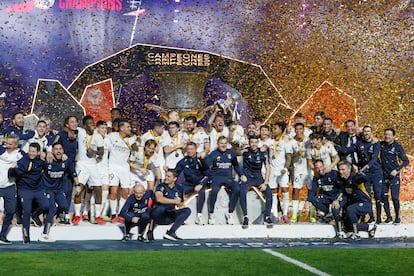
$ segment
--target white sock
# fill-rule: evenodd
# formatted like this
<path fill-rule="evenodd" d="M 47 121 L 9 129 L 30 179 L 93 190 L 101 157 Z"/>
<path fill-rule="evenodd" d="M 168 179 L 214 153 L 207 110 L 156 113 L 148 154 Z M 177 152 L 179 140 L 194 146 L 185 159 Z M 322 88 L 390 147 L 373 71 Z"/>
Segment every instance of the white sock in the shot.
<path fill-rule="evenodd" d="M 283 215 L 286 215 L 287 217 L 289 206 L 289 193 L 287 192 L 282 192 L 282 207 Z"/>
<path fill-rule="evenodd" d="M 81 209 L 81 205 L 80 203 L 78 204 L 74 204 L 75 216 L 80 216 Z"/>
<path fill-rule="evenodd" d="M 102 205 L 103 205 L 101 214 L 98 215 L 103 216 L 107 214 L 108 212 L 109 205 L 108 201 L 108 197 L 109 191 L 107 190 L 102 190 Z"/>
<path fill-rule="evenodd" d="M 124 205 L 126 201 L 127 200 L 121 197 L 119 200 L 119 209 L 118 213 L 120 213 L 122 208 Z"/>
<path fill-rule="evenodd" d="M 117 214 L 117 202 L 118 204 L 117 200 L 109 200 L 109 202 L 111 213 L 113 216 Z"/>
<path fill-rule="evenodd" d="M 299 206 L 299 200 L 293 200 L 292 203 L 292 217 L 295 216 L 297 217 Z"/>
<path fill-rule="evenodd" d="M 98 217 L 100 216 L 102 209 L 102 204 L 95 204 L 95 213 L 96 215 L 94 216 Z"/>
<path fill-rule="evenodd" d="M 273 195 L 272 210 L 273 215 L 277 218 L 279 216 L 278 209 L 278 196 L 279 195 L 275 194 Z"/>

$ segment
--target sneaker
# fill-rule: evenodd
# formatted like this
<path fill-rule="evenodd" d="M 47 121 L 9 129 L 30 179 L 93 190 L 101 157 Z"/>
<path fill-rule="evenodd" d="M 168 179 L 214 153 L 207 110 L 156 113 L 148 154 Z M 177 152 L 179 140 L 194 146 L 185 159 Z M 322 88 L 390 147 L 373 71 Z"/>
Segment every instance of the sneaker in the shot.
<path fill-rule="evenodd" d="M 86 213 L 85 212 L 82 216 L 82 220 L 85 221 L 89 221 L 90 219 L 89 220 L 89 215 Z"/>
<path fill-rule="evenodd" d="M 43 223 L 42 225 L 42 222 L 38 216 L 31 216 L 31 219 L 35 227 L 42 227 Z"/>
<path fill-rule="evenodd" d="M 249 225 L 249 220 L 247 216 L 244 216 L 242 225 L 242 229 L 247 229 Z"/>
<path fill-rule="evenodd" d="M 375 224 L 370 224 L 369 226 L 368 233 L 370 238 L 374 238 L 377 227 L 377 225 Z"/>
<path fill-rule="evenodd" d="M 142 235 L 138 235 L 137 240 L 137 241 L 144 242 L 145 242 L 145 239 L 143 235 L 141 234 Z"/>
<path fill-rule="evenodd" d="M 16 216 L 16 224 L 17 226 L 21 226 L 23 222 L 22 221 L 22 217 L 20 216 Z"/>
<path fill-rule="evenodd" d="M 111 222 L 112 223 L 117 223 L 118 221 L 118 219 L 116 215 L 114 215 L 113 217 L 112 215 Z"/>
<path fill-rule="evenodd" d="M 72 221 L 73 225 L 78 225 L 81 219 L 81 217 L 79 216 L 74 216 Z"/>
<path fill-rule="evenodd" d="M 121 240 L 121 242 L 126 242 L 130 239 L 129 236 L 130 235 L 125 235 Z"/>
<path fill-rule="evenodd" d="M 376 221 L 376 224 L 381 224 L 382 223 L 382 219 L 380 218 L 379 217 Z"/>
<path fill-rule="evenodd" d="M 23 243 L 26 244 L 30 244 L 30 236 L 23 236 Z"/>
<path fill-rule="evenodd" d="M 391 223 L 393 221 L 392 217 L 387 217 L 387 220 L 386 218 L 385 223 Z"/>
<path fill-rule="evenodd" d="M 125 221 L 125 220 L 122 216 L 118 216 L 118 222 L 124 223 Z"/>
<path fill-rule="evenodd" d="M 111 218 L 105 215 L 103 216 L 101 216 L 104 221 L 107 222 L 111 222 Z"/>
<path fill-rule="evenodd" d="M 105 225 L 106 223 L 106 221 L 101 217 L 96 217 L 94 221 L 96 224 Z"/>
<path fill-rule="evenodd" d="M 316 222 L 316 218 L 314 217 L 310 217 L 309 219 L 311 223 L 315 223 Z"/>
<path fill-rule="evenodd" d="M 297 216 L 292 216 L 290 220 L 290 222 L 295 223 L 299 220 L 298 219 Z"/>
<path fill-rule="evenodd" d="M 209 214 L 208 224 L 213 225 L 217 222 L 215 220 L 215 216 L 212 212 L 211 214 Z"/>
<path fill-rule="evenodd" d="M 232 225 L 236 224 L 235 223 L 233 215 L 233 213 L 226 213 L 225 215 L 227 222 L 227 224 Z"/>
<path fill-rule="evenodd" d="M 147 231 L 147 237 L 148 241 L 154 241 L 153 231 Z"/>
<path fill-rule="evenodd" d="M 360 233 L 353 233 L 350 237 L 350 239 L 356 241 L 357 240 L 361 240 L 361 238 L 359 234 Z"/>
<path fill-rule="evenodd" d="M 289 220 L 287 215 L 283 215 L 282 217 L 283 221 L 285 224 L 289 224 Z"/>
<path fill-rule="evenodd" d="M 279 224 L 279 218 L 275 216 L 272 216 L 273 225 L 274 224 Z"/>
<path fill-rule="evenodd" d="M 399 224 L 400 224 L 401 221 L 400 218 L 396 218 L 393 223 L 394 225 Z"/>
<path fill-rule="evenodd" d="M 197 214 L 197 216 L 195 220 L 195 224 L 200 225 L 202 225 L 202 214 Z"/>
<path fill-rule="evenodd" d="M 346 239 L 348 237 L 346 233 L 342 231 L 341 231 L 337 232 L 336 238 L 337 237 L 339 239 Z"/>
<path fill-rule="evenodd" d="M 367 223 L 370 224 L 374 222 L 375 222 L 375 221 L 374 217 L 370 217 Z"/>
<path fill-rule="evenodd" d="M 265 218 L 264 222 L 267 228 L 272 228 L 273 226 L 273 222 L 271 218 L 270 217 L 266 217 L 268 218 Z"/>
<path fill-rule="evenodd" d="M 40 242 L 51 243 L 55 242 L 57 241 L 51 238 L 48 235 L 44 234 L 43 234 L 39 237 L 38 241 Z"/>
<path fill-rule="evenodd" d="M 2 244 L 9 245 L 13 243 L 6 238 L 7 237 L 1 236 L 0 239 L 0 244 Z"/>
<path fill-rule="evenodd" d="M 169 230 L 164 234 L 163 238 L 166 239 L 174 241 L 180 240 L 182 239 L 178 237 L 175 232 L 174 232 L 170 230 Z"/>

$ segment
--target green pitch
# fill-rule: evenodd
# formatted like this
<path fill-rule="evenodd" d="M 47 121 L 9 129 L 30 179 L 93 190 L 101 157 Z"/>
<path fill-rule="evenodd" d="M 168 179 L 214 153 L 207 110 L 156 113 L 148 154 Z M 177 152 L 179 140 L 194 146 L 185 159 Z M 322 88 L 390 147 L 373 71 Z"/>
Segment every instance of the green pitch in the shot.
<path fill-rule="evenodd" d="M 247 250 L 193 250 L 131 251 L 67 252 L 36 252 L 0 253 L 0 275 L 121 275 L 209 275 L 213 276 L 222 275 L 311 275 L 311 273 L 260 250 L 245 249 Z M 281 250 L 276 251 L 307 264 L 321 271 L 334 275 L 413 275 L 414 249 L 287 249 Z"/>

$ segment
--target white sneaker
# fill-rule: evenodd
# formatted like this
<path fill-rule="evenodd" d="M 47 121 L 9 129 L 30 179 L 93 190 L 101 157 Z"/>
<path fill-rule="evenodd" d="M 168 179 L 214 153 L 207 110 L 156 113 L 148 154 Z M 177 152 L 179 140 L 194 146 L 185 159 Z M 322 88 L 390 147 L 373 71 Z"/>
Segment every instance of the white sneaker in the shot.
<path fill-rule="evenodd" d="M 195 224 L 200 225 L 202 225 L 202 214 L 200 213 L 198 214 L 197 215 L 197 216 L 195 220 Z"/>
<path fill-rule="evenodd" d="M 226 213 L 225 215 L 227 222 L 227 224 L 232 225 L 236 224 L 235 223 L 233 215 L 233 213 Z"/>
<path fill-rule="evenodd" d="M 215 216 L 212 212 L 211 214 L 209 214 L 208 224 L 213 225 L 217 222 L 215 220 Z"/>
<path fill-rule="evenodd" d="M 345 239 L 349 237 L 348 236 L 345 232 L 341 231 L 340 230 L 337 234 L 337 238 L 341 239 Z"/>
<path fill-rule="evenodd" d="M 53 239 L 48 236 L 48 235 L 43 234 L 39 237 L 38 241 L 41 242 L 52 243 L 57 241 Z"/>

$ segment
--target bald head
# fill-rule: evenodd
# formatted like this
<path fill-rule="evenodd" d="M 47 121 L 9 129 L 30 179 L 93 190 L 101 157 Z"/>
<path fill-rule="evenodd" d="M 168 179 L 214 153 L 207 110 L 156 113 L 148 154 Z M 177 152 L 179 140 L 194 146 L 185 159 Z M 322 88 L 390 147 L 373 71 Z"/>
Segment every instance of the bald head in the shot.
<path fill-rule="evenodd" d="M 141 200 L 143 197 L 145 193 L 145 189 L 144 185 L 138 183 L 134 186 L 133 190 L 133 194 L 134 192 L 135 197 L 137 200 Z"/>

